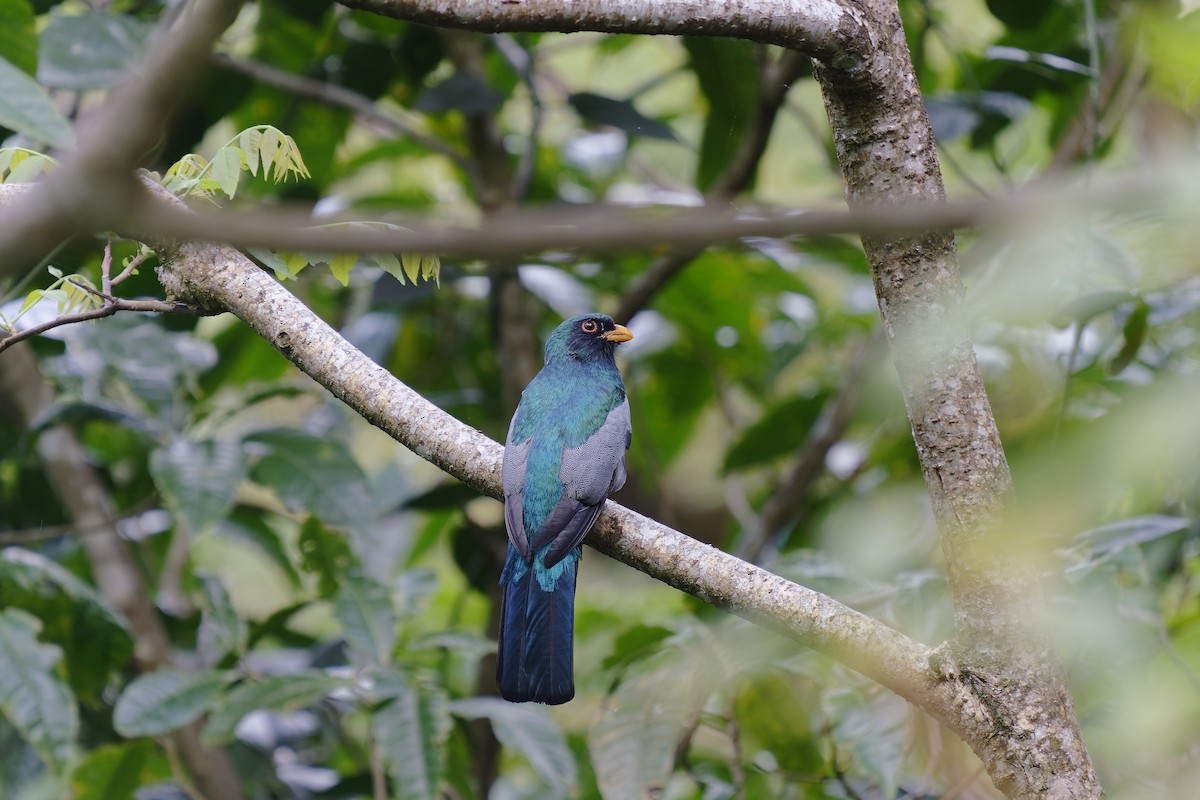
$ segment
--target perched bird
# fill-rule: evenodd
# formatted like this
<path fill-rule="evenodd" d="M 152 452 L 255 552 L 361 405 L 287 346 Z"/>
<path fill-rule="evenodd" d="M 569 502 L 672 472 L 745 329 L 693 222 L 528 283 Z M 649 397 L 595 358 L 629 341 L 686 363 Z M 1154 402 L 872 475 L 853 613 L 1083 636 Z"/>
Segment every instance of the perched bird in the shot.
<path fill-rule="evenodd" d="M 616 345 L 634 338 L 630 331 L 604 314 L 587 314 L 568 319 L 555 329 L 545 346 L 545 364 L 523 392 L 509 429 L 504 453 L 502 479 L 509 546 L 500 581 L 503 593 L 496 682 L 503 698 L 516 702 L 564 703 L 573 697 L 573 622 L 577 567 L 582 554 L 582 542 L 610 493 L 622 487 L 626 478 L 624 458 L 631 439 L 630 413 L 624 386 L 613 357 Z"/>

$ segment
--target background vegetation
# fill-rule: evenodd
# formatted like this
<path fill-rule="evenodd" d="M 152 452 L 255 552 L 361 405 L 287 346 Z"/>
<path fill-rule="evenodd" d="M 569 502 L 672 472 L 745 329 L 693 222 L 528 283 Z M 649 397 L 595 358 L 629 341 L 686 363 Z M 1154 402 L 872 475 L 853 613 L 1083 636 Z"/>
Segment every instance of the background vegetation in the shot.
<path fill-rule="evenodd" d="M 348 411 L 235 318 L 124 314 L 54 330 L 0 354 L 0 797 L 163 798 L 202 794 L 170 734 L 201 719 L 203 743 L 225 747 L 248 797 L 640 797 L 994 797 L 976 758 L 951 735 L 866 678 L 588 551 L 578 589 L 575 702 L 554 710 L 506 704 L 492 696 L 491 665 L 503 530 L 499 505 L 450 480 Z M 1021 498 L 1020 536 L 1047 550 L 1047 623 L 1065 658 L 1083 728 L 1103 782 L 1114 797 L 1180 797 L 1200 781 L 1200 529 L 1197 524 L 1197 283 L 1194 194 L 1200 17 L 1170 3 L 904 2 L 901 7 L 953 200 L 992 198 L 1028 182 L 1130 180 L 1132 202 L 1100 210 L 1063 208 L 1023 230 L 990 229 L 960 237 L 976 345 Z M 858 238 L 831 236 L 798 241 L 748 240 L 697 252 L 543 253 L 537 258 L 386 262 L 252 253 L 352 343 L 454 416 L 500 440 L 543 337 L 562 316 L 595 308 L 620 314 L 638 338 L 621 349 L 635 432 L 623 504 L 877 617 L 925 643 L 944 640 L 952 622 L 935 529 Z M 742 41 L 576 34 L 481 35 L 428 29 L 317 0 L 249 3 L 222 41 L 193 104 L 165 123 L 146 163 L 162 173 L 190 152 L 213 182 L 173 186 L 230 206 L 268 198 L 315 203 L 316 214 L 356 208 L 469 219 L 522 205 L 736 202 L 747 211 L 834 204 L 842 193 L 819 93 L 806 60 Z M 73 127 L 161 32 L 174 4 L 0 1 L 0 168 L 16 183 L 54 167 L 25 153 L 69 148 Z M 106 239 L 72 240 L 42 268 L 5 287 L 0 313 L 17 330 L 98 301 L 62 276 L 101 285 Z M 101 585 L 90 540 L 115 522 L 156 605 L 171 657 L 149 646 Z M 45 438 L 65 428 L 77 435 L 103 500 L 56 472 Z M 303 164 L 269 148 L 238 135 L 266 124 L 292 137 Z M 162 297 L 148 258 L 117 292 L 127 298 Z M 1136 173 L 1163 164 L 1180 179 L 1146 195 Z M 139 242 L 112 240 L 112 266 L 143 256 Z M 32 385 L 45 389 L 41 407 L 18 400 Z M 87 525 L 73 509 L 81 503 L 100 513 Z"/>

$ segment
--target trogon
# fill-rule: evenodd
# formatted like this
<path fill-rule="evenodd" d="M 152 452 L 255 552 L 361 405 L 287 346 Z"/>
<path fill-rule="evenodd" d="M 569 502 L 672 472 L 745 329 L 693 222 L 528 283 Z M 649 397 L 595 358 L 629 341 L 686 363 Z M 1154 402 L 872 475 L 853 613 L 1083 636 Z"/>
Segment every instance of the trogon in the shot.
<path fill-rule="evenodd" d="M 509 428 L 501 471 L 509 546 L 500 581 L 503 593 L 496 682 L 503 698 L 517 702 L 563 703 L 573 698 L 573 624 L 577 569 L 582 553 L 582 543 L 610 493 L 621 488 L 626 479 L 625 454 L 631 440 L 630 412 L 624 385 L 613 357 L 617 344 L 633 339 L 632 332 L 605 315 L 593 313 L 569 318 L 555 329 L 546 343 L 544 366 L 524 390 Z"/>

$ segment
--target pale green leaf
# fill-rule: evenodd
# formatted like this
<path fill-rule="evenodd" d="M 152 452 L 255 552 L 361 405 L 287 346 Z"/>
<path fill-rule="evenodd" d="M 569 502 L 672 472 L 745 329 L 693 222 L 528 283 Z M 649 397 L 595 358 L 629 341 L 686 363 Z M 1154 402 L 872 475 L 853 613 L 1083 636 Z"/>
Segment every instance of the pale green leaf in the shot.
<path fill-rule="evenodd" d="M 243 153 L 235 146 L 224 146 L 216 152 L 211 162 L 211 176 L 224 194 L 232 199 L 237 191 L 240 175 L 243 168 Z"/>
<path fill-rule="evenodd" d="M 237 140 L 244 155 L 246 167 L 253 176 L 257 176 L 261 155 L 260 156 L 262 133 L 256 128 L 248 128 L 238 135 Z"/>
<path fill-rule="evenodd" d="M 69 689 L 54 673 L 62 655 L 59 648 L 39 642 L 37 638 L 37 621 L 23 611 L 8 609 L 0 613 L 0 712 L 34 750 L 53 773 L 63 775 L 69 770 L 76 757 L 79 720 L 75 699 Z"/>
<path fill-rule="evenodd" d="M 279 180 L 280 172 L 278 161 L 283 134 L 276 128 L 266 125 L 259 140 L 260 155 L 264 178 L 270 177 L 271 171 L 275 169 L 275 181 Z"/>
<path fill-rule="evenodd" d="M 381 253 L 379 254 L 370 254 L 366 256 L 372 263 L 394 277 L 403 285 L 406 281 L 400 260 L 395 255 L 388 253 Z"/>
<path fill-rule="evenodd" d="M 327 258 L 327 262 L 332 273 L 342 286 L 347 286 L 349 282 L 349 277 L 351 272 L 358 262 L 358 255 L 344 253 L 342 254 L 332 255 Z"/>
<path fill-rule="evenodd" d="M 184 727 L 207 711 L 229 681 L 223 673 L 207 671 L 188 672 L 170 668 L 165 668 L 138 677 L 127 686 L 118 699 L 113 714 L 113 726 L 124 737 L 158 736 Z"/>

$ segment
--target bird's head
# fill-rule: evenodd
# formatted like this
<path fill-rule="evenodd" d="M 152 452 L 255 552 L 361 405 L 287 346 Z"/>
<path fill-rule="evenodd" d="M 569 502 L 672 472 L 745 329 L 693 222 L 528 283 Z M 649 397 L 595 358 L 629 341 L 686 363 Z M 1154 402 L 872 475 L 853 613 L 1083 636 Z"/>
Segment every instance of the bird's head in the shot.
<path fill-rule="evenodd" d="M 634 336 L 625 326 L 615 323 L 612 318 L 603 314 L 593 313 L 573 317 L 560 324 L 547 340 L 545 351 L 546 363 L 568 357 L 583 361 L 611 359 L 616 345 L 631 340 Z"/>

